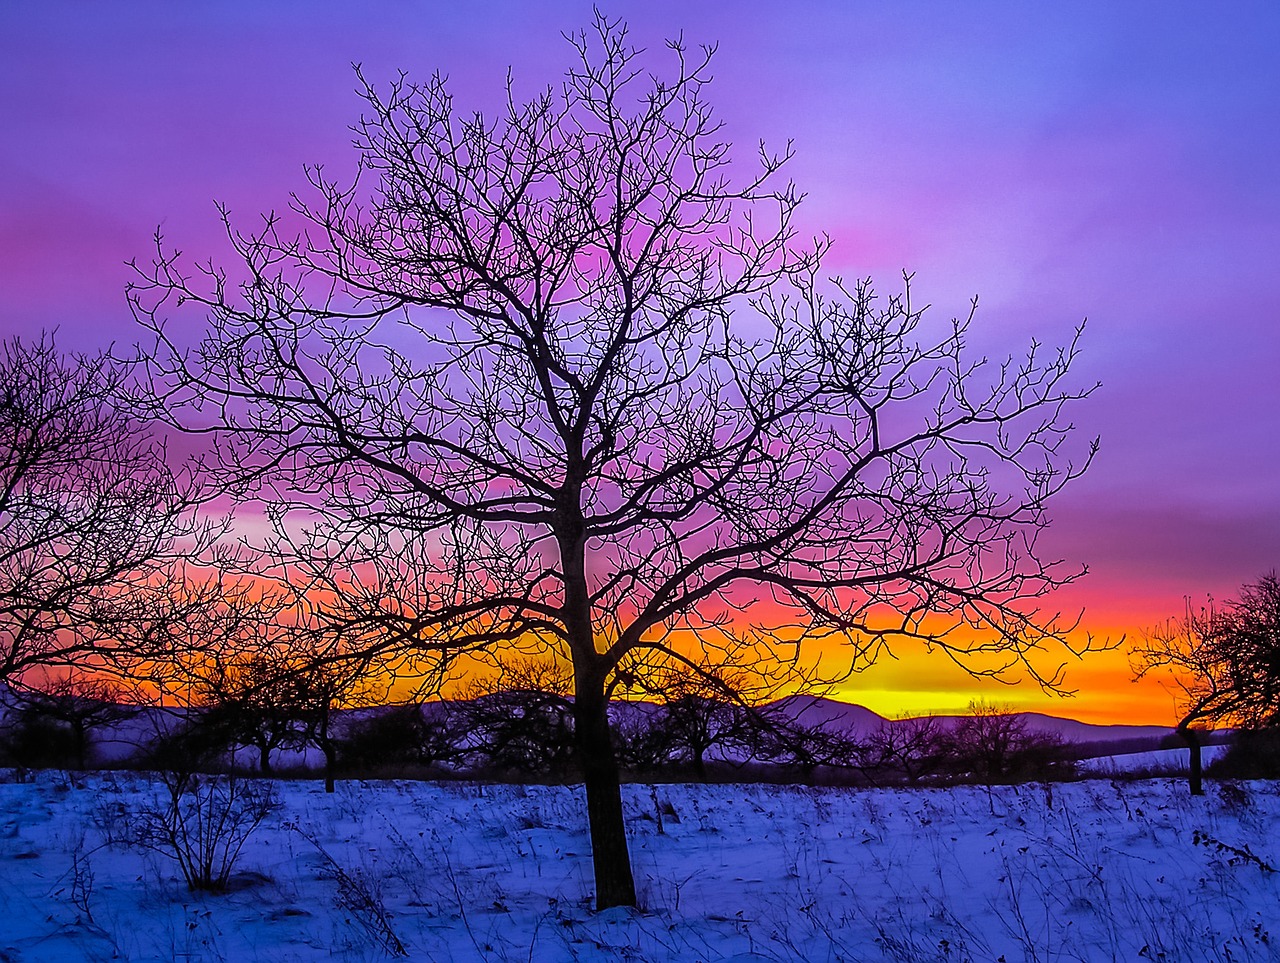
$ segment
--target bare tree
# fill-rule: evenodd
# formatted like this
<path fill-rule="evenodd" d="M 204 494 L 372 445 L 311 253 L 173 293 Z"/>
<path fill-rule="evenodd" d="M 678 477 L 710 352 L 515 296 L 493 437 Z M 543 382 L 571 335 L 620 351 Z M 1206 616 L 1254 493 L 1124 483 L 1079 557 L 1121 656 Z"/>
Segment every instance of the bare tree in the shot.
<path fill-rule="evenodd" d="M 952 739 L 938 716 L 927 715 L 884 722 L 869 734 L 864 749 L 862 761 L 871 771 L 896 770 L 910 785 L 918 785 L 921 779 L 943 770 L 950 761 L 949 756 L 952 750 Z"/>
<path fill-rule="evenodd" d="M 821 265 L 828 243 L 797 244 L 793 219 L 802 195 L 780 175 L 791 153 L 760 150 L 753 170 L 732 169 L 730 148 L 705 98 L 713 51 L 670 42 L 671 71 L 649 74 L 623 28 L 598 16 L 592 29 L 570 39 L 578 58 L 560 86 L 521 102 L 513 90 L 496 119 L 455 111 L 444 77 L 361 86 L 368 110 L 354 128 L 361 175 L 347 186 L 312 168 L 313 199 L 292 204 L 308 231 L 293 237 L 274 214 L 251 234 L 227 226 L 236 268 L 191 268 L 161 242 L 128 293 L 138 319 L 156 338 L 144 351 L 157 398 L 153 414 L 211 437 L 207 471 L 237 497 L 264 499 L 276 524 L 272 555 L 328 603 L 327 617 L 370 651 L 424 654 L 444 665 L 463 651 L 541 645 L 572 666 L 574 731 L 586 794 L 599 908 L 635 903 L 607 703 L 638 661 L 696 662 L 689 652 L 715 646 L 750 605 L 784 659 L 825 638 L 846 643 L 846 669 L 870 662 L 897 638 L 917 638 L 966 665 L 974 652 L 1003 654 L 1002 672 L 1021 668 L 1051 686 L 1027 656 L 1066 628 L 1033 601 L 1076 573 L 1040 559 L 1035 547 L 1050 498 L 1088 465 L 1092 447 L 1070 453 L 1067 407 L 1087 393 L 1069 382 L 1076 346 L 993 363 L 965 349 L 972 317 L 932 328 L 907 293 L 878 300 L 869 283 L 825 282 Z M 200 345 L 188 346 L 170 314 L 200 310 L 209 326 Z"/>
<path fill-rule="evenodd" d="M 293 694 L 291 698 L 293 710 L 303 720 L 305 741 L 319 749 L 324 759 L 324 788 L 327 793 L 334 792 L 343 734 L 335 726 L 337 710 L 367 706 L 384 699 L 387 692 L 387 675 L 374 671 L 375 660 L 368 657 L 348 656 L 340 651 L 330 651 L 323 655 L 303 647 L 296 647 L 290 655 L 291 667 L 287 668 L 284 676 Z"/>
<path fill-rule="evenodd" d="M 1241 588 L 1240 597 L 1219 608 L 1211 600 L 1197 611 L 1187 599 L 1185 614 L 1151 630 L 1133 654 L 1135 677 L 1140 678 L 1157 671 L 1165 675 L 1178 695 L 1178 732 L 1189 748 L 1189 784 L 1192 795 L 1203 795 L 1202 726 L 1213 723 L 1251 728 L 1274 725 L 1280 716 L 1280 581 L 1273 572 Z"/>
<path fill-rule="evenodd" d="M 346 726 L 339 745 L 339 762 L 344 770 L 354 770 L 367 774 L 391 771 L 400 774 L 406 769 L 424 771 L 436 766 L 457 763 L 465 755 L 461 742 L 467 733 L 464 724 L 466 713 L 453 704 L 441 701 L 421 703 L 411 701 L 375 708 L 363 717 Z"/>
<path fill-rule="evenodd" d="M 803 730 L 794 720 L 763 711 L 764 704 L 778 691 L 766 675 L 747 669 L 741 653 L 727 649 L 720 653 L 725 661 L 718 665 L 678 662 L 646 676 L 642 686 L 656 699 L 657 711 L 649 715 L 650 736 L 667 762 L 686 762 L 700 781 L 707 777 L 706 763 L 709 756 L 738 764 L 757 759 L 779 760 L 805 756 Z"/>
<path fill-rule="evenodd" d="M 218 767 L 238 745 L 257 746 L 261 764 L 264 740 L 270 743 L 267 752 L 278 747 L 279 727 L 285 725 L 276 704 L 282 694 L 272 669 L 290 644 L 278 620 L 289 607 L 290 594 L 275 585 L 190 560 L 172 567 L 164 578 L 131 593 L 125 602 L 131 614 L 119 630 L 118 669 L 155 695 L 154 733 L 148 755 L 163 768 Z"/>
<path fill-rule="evenodd" d="M 667 741 L 663 732 L 659 708 L 650 702 L 627 702 L 615 701 L 611 706 L 610 728 L 614 746 L 615 759 L 621 768 L 632 773 L 651 773 L 662 769 L 668 762 Z"/>
<path fill-rule="evenodd" d="M 133 614 L 132 596 L 161 576 L 178 552 L 197 545 L 208 533 L 187 512 L 197 492 L 170 467 L 165 451 L 139 422 L 122 413 L 119 399 L 129 371 L 104 356 L 61 355 L 49 334 L 34 341 L 8 339 L 0 342 L 0 680 L 19 679 L 28 672 L 108 663 L 117 653 L 121 628 Z"/>
<path fill-rule="evenodd" d="M 1235 710 L 1237 724 L 1250 728 L 1263 728 L 1280 724 L 1280 580 L 1273 570 L 1254 583 L 1242 586 L 1238 598 L 1229 604 L 1229 617 L 1222 643 L 1235 654 L 1241 698 Z"/>
<path fill-rule="evenodd" d="M 290 659 L 280 659 L 285 650 L 265 647 L 262 651 L 247 653 L 232 661 L 221 658 L 211 660 L 200 674 L 194 684 L 203 712 L 202 724 L 221 733 L 227 745 L 251 746 L 257 753 L 259 770 L 266 776 L 272 773 L 271 755 L 283 749 L 300 748 L 305 744 L 306 732 L 299 712 L 302 703 Z"/>
<path fill-rule="evenodd" d="M 285 587 L 235 573 L 230 567 L 216 568 L 191 564 L 178 567 L 164 584 L 134 599 L 138 611 L 129 635 L 130 675 L 148 680 L 161 693 L 172 697 L 185 709 L 186 741 L 199 740 L 210 753 L 225 754 L 240 746 L 255 748 L 262 773 L 271 773 L 271 753 L 301 741 L 301 721 L 291 715 L 295 692 L 286 672 L 296 666 L 291 656 L 293 596 Z"/>
<path fill-rule="evenodd" d="M 662 725 L 668 749 L 668 757 L 683 759 L 690 763 L 697 778 L 706 779 L 706 755 L 716 749 L 721 756 L 737 754 L 745 758 L 753 754 L 757 726 L 753 726 L 751 709 L 725 694 L 731 681 L 694 672 L 683 666 L 668 673 L 660 681 L 659 688 L 662 710 Z"/>
<path fill-rule="evenodd" d="M 1031 731 L 1025 717 L 1013 712 L 1011 708 L 980 701 L 970 702 L 969 713 L 957 721 L 949 737 L 951 760 L 963 773 L 971 774 L 987 785 L 1015 779 L 1044 778 L 1065 765 L 1067 758 L 1063 740 L 1053 733 Z"/>
<path fill-rule="evenodd" d="M 206 752 L 222 752 L 238 744 L 257 747 L 260 765 L 269 767 L 269 753 L 287 745 L 317 747 L 323 754 L 326 791 L 334 791 L 339 736 L 333 725 L 337 709 L 366 705 L 387 693 L 387 685 L 398 663 L 385 660 L 379 651 L 352 651 L 330 621 L 323 603 L 282 577 L 244 571 L 257 554 L 222 546 L 207 565 L 179 565 L 164 582 L 135 595 L 120 658 L 132 677 L 149 682 L 160 694 L 161 705 L 171 697 L 189 724 L 186 742 L 201 744 Z"/>
<path fill-rule="evenodd" d="M 513 658 L 501 667 L 495 678 L 473 684 L 457 707 L 459 720 L 467 735 L 468 755 L 482 755 L 486 765 L 499 771 L 564 777 L 576 761 L 574 730 L 573 679 L 568 666 L 553 659 Z"/>
<path fill-rule="evenodd" d="M 9 691 L 10 701 L 17 710 L 19 727 L 31 723 L 52 724 L 62 729 L 68 736 L 76 767 L 82 770 L 88 768 L 89 752 L 94 731 L 111 727 L 138 714 L 138 694 L 119 680 L 95 675 L 73 668 L 53 677 L 13 687 Z"/>

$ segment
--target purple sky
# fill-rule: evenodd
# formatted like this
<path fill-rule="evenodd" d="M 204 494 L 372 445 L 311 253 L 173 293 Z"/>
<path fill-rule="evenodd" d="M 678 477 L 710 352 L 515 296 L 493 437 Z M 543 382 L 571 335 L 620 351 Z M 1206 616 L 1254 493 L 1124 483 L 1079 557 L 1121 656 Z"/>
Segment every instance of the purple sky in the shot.
<path fill-rule="evenodd" d="M 720 42 L 713 100 L 745 155 L 759 138 L 797 143 L 792 177 L 808 192 L 804 227 L 834 236 L 836 269 L 892 285 L 903 268 L 917 272 L 916 293 L 948 318 L 980 294 L 979 341 L 1016 349 L 1033 335 L 1060 342 L 1080 319 L 1090 318 L 1080 377 L 1105 385 L 1078 417 L 1085 433 L 1102 435 L 1104 449 L 1093 472 L 1057 506 L 1054 550 L 1090 563 L 1094 575 L 1064 601 L 1089 606 L 1088 625 L 1141 627 L 1178 610 L 1183 594 L 1226 594 L 1280 563 L 1280 60 L 1280 5 L 1145 3 L 662 3 L 610 4 L 650 48 L 681 28 L 690 42 Z M 495 104 L 508 64 L 523 91 L 557 80 L 570 52 L 558 33 L 589 23 L 590 3 L 171 3 L 95 4 L 62 0 L 5 0 L 0 21 L 0 334 L 58 328 L 64 346 L 94 347 L 135 337 L 122 294 L 130 256 L 146 257 L 154 228 L 194 257 L 224 257 L 212 200 L 226 201 L 245 224 L 301 186 L 304 161 L 350 171 L 347 126 L 360 111 L 349 63 L 362 61 L 370 79 L 447 72 L 461 106 Z"/>

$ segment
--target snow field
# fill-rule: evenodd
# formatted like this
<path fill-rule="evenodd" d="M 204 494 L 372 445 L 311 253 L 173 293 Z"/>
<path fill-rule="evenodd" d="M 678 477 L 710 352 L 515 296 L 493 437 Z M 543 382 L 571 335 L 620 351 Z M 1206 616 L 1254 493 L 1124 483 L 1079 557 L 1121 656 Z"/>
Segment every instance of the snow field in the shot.
<path fill-rule="evenodd" d="M 1133 753 L 1084 759 L 1078 763 L 1078 769 L 1082 774 L 1105 777 L 1127 774 L 1141 774 L 1167 776 L 1185 775 L 1189 766 L 1188 749 L 1178 748 Z M 1225 745 L 1211 745 L 1202 748 L 1202 764 L 1207 767 L 1225 755 L 1229 748 Z"/>
<path fill-rule="evenodd" d="M 408 959 L 430 961 L 967 961 L 1280 961 L 1280 788 L 1271 783 L 1211 784 L 1208 796 L 1194 800 L 1173 780 L 910 790 L 861 790 L 754 785 L 634 785 L 623 788 L 642 910 L 592 913 L 589 849 L 579 788 L 455 783 L 345 782 L 330 796 L 312 782 L 278 782 L 280 809 L 247 841 L 226 894 L 188 892 L 173 860 L 126 844 L 139 812 L 163 797 L 163 789 L 145 773 L 42 774 L 29 783 L 0 783 L 0 960 L 271 961 Z"/>

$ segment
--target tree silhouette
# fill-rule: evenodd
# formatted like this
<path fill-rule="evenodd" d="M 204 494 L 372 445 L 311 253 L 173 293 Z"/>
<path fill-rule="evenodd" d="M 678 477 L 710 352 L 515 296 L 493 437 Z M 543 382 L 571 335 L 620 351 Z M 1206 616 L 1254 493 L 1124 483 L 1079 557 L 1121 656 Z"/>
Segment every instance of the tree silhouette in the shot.
<path fill-rule="evenodd" d="M 576 761 L 574 730 L 573 681 L 567 666 L 552 659 L 512 659 L 503 664 L 496 678 L 473 684 L 456 705 L 455 714 L 468 743 L 468 755 L 483 758 L 479 764 L 502 773 L 516 773 L 563 778 Z"/>
<path fill-rule="evenodd" d="M 140 712 L 138 693 L 115 679 L 70 669 L 59 675 L 11 689 L 7 697 L 17 709 L 19 724 L 36 730 L 53 728 L 66 734 L 72 754 L 72 762 L 80 771 L 88 768 L 92 734 L 95 730 L 111 728 Z"/>
<path fill-rule="evenodd" d="M 34 340 L 8 339 L 0 342 L 0 680 L 19 679 L 27 673 L 106 665 L 119 653 L 120 636 L 137 611 L 135 597 L 150 590 L 179 554 L 205 541 L 213 529 L 194 520 L 188 511 L 198 492 L 169 466 L 167 455 L 143 424 L 124 413 L 122 392 L 130 373 L 104 355 L 62 355 L 49 334 Z"/>
<path fill-rule="evenodd" d="M 257 752 L 259 769 L 265 776 L 272 773 L 271 754 L 284 749 L 300 749 L 304 743 L 306 735 L 299 713 L 300 700 L 297 681 L 290 673 L 290 666 L 279 658 L 277 650 L 246 654 L 235 661 L 211 660 L 196 681 L 195 685 L 206 728 L 220 732 L 228 748 L 240 745 L 251 747 Z"/>
<path fill-rule="evenodd" d="M 939 717 L 930 715 L 890 721 L 886 720 L 868 735 L 862 761 L 873 772 L 887 770 L 899 772 L 911 786 L 918 785 L 921 779 L 942 771 L 952 760 L 955 748 L 951 735 Z"/>
<path fill-rule="evenodd" d="M 156 339 L 144 352 L 157 396 L 154 415 L 211 436 L 205 469 L 233 495 L 264 500 L 276 525 L 269 554 L 327 604 L 330 621 L 369 650 L 432 657 L 441 669 L 462 652 L 549 650 L 572 667 L 574 730 L 590 825 L 598 907 L 635 903 L 607 703 L 644 666 L 702 663 L 751 616 L 777 633 L 760 635 L 783 660 L 824 639 L 844 643 L 847 668 L 870 662 L 897 638 L 916 637 L 985 673 L 1010 669 L 1064 628 L 1029 602 L 1074 575 L 1039 559 L 1034 546 L 1050 498 L 1088 465 L 1091 448 L 1070 456 L 1065 408 L 1086 394 L 1067 379 L 1076 346 L 991 364 L 965 350 L 971 317 L 932 329 L 906 293 L 878 300 L 869 284 L 823 280 L 827 240 L 798 244 L 793 220 L 802 195 L 780 175 L 792 151 L 761 151 L 743 176 L 705 97 L 713 51 L 669 43 L 670 73 L 649 74 L 622 27 L 598 15 L 592 29 L 570 38 L 578 58 L 560 86 L 521 102 L 513 90 L 495 119 L 456 111 L 443 77 L 361 87 L 368 110 L 354 128 L 361 174 L 346 186 L 311 168 L 312 198 L 291 205 L 307 231 L 293 236 L 275 214 L 249 234 L 227 225 L 236 268 L 191 268 L 161 242 L 128 293 L 137 317 Z M 208 331 L 192 348 L 170 314 L 200 311 Z M 977 652 L 1003 656 L 1000 666 L 967 662 Z"/>
<path fill-rule="evenodd" d="M 466 753 L 460 742 L 465 734 L 457 708 L 448 702 L 436 701 L 429 703 L 405 702 L 371 709 L 364 717 L 348 723 L 339 743 L 339 763 L 344 770 L 367 774 L 391 773 L 400 775 L 406 770 L 426 771 L 443 763 L 457 763 Z"/>
<path fill-rule="evenodd" d="M 813 767 L 829 760 L 821 757 L 818 730 L 800 725 L 767 702 L 778 694 L 776 682 L 747 667 L 742 652 L 723 647 L 721 664 L 693 664 L 684 662 L 645 674 L 644 686 L 657 703 L 656 711 L 647 713 L 648 738 L 667 763 L 687 763 L 698 780 L 706 780 L 708 757 L 741 765 L 751 760 L 806 763 L 811 754 Z"/>
<path fill-rule="evenodd" d="M 1238 599 L 1230 603 L 1228 622 L 1222 644 L 1233 652 L 1237 671 L 1236 681 L 1242 697 L 1235 711 L 1236 723 L 1251 728 L 1271 727 L 1280 723 L 1280 580 L 1274 570 L 1253 583 L 1242 586 Z"/>
<path fill-rule="evenodd" d="M 1064 770 L 1068 761 L 1063 739 L 1054 733 L 1031 731 L 1025 716 L 1016 713 L 1010 708 L 981 701 L 970 702 L 968 714 L 958 719 L 949 737 L 951 760 L 963 773 L 971 774 L 988 786 L 1006 780 L 1036 778 L 1045 778 L 1055 769 Z"/>
<path fill-rule="evenodd" d="M 1217 608 L 1212 599 L 1197 611 L 1188 599 L 1183 617 L 1171 619 L 1146 634 L 1145 641 L 1133 653 L 1135 675 L 1138 679 L 1158 670 L 1167 674 L 1179 693 L 1178 710 L 1181 716 L 1176 729 L 1189 747 L 1189 784 L 1192 795 L 1203 795 L 1202 737 L 1199 726 L 1209 722 L 1252 729 L 1272 725 L 1280 718 L 1280 581 L 1273 572 L 1253 583 L 1242 586 L 1239 598 Z"/>

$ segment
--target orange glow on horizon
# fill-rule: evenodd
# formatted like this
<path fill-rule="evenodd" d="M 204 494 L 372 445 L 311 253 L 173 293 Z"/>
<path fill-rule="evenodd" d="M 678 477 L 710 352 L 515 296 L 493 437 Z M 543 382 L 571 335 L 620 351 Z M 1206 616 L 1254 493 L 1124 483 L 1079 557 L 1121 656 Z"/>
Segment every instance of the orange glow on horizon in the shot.
<path fill-rule="evenodd" d="M 1075 648 L 1084 650 L 1090 637 L 1108 647 L 1077 657 L 1061 646 L 1047 646 L 1030 657 L 1038 672 L 1050 678 L 1061 665 L 1064 695 L 1042 690 L 1024 669 L 1014 668 L 1004 681 L 970 675 L 941 651 L 928 652 L 921 641 L 897 641 L 871 665 L 847 674 L 850 648 L 834 639 L 821 644 L 809 643 L 801 655 L 801 665 L 809 669 L 816 663 L 821 675 L 839 679 L 824 694 L 841 701 L 861 705 L 887 718 L 929 714 L 964 714 L 974 700 L 1093 723 L 1173 726 L 1178 720 L 1176 693 L 1169 680 L 1152 677 L 1134 683 L 1127 640 L 1141 639 L 1145 630 L 1158 623 L 1162 616 L 1150 614 L 1160 602 L 1143 596 L 1124 597 L 1118 592 L 1098 585 L 1097 600 L 1068 639 Z M 466 697 L 478 683 L 495 676 L 491 657 L 461 657 L 440 692 L 446 697 Z M 739 630 L 749 634 L 747 623 L 786 622 L 786 611 L 771 601 L 761 600 L 744 611 Z M 419 678 L 394 679 L 388 672 L 370 680 L 375 688 L 389 688 L 389 702 L 414 698 Z M 1057 608 L 1069 613 L 1093 587 L 1072 586 L 1053 596 Z M 268 594 L 266 588 L 251 579 L 239 584 L 249 601 Z M 141 699 L 154 699 L 158 694 L 146 678 L 132 679 Z M 973 662 L 977 670 L 995 664 L 989 660 Z M 797 691 L 799 683 L 780 692 Z"/>
<path fill-rule="evenodd" d="M 821 694 L 840 701 L 863 706 L 887 718 L 932 714 L 964 715 L 976 699 L 1020 711 L 1036 712 L 1102 725 L 1155 725 L 1173 727 L 1178 717 L 1175 695 L 1167 680 L 1150 678 L 1134 683 L 1127 643 L 1076 658 L 1062 649 L 1039 652 L 1033 660 L 1038 670 L 1050 675 L 1060 664 L 1065 665 L 1063 689 L 1072 694 L 1062 695 L 1044 691 L 1023 673 L 1011 675 L 1008 682 L 971 676 L 940 651 L 926 652 L 922 643 L 897 644 L 892 655 L 883 655 L 872 665 L 843 679 Z M 443 698 L 469 698 L 476 683 L 496 677 L 491 662 L 465 658 L 456 663 L 440 693 Z M 404 678 L 387 684 L 387 702 L 415 699 L 416 679 Z M 161 694 L 149 679 L 130 680 L 130 687 L 141 701 L 151 701 Z M 1128 630 L 1118 627 L 1104 631 L 1093 629 L 1094 638 L 1140 638 L 1142 629 Z M 842 654 L 834 643 L 823 653 L 832 662 Z M 165 689 L 166 699 L 184 703 L 181 694 Z M 1086 639 L 1083 629 L 1073 641 L 1083 645 Z M 797 691 L 798 684 L 779 694 Z M 806 662 L 818 653 L 808 651 Z"/>
<path fill-rule="evenodd" d="M 1127 640 L 1141 637 L 1141 627 L 1119 625 L 1107 627 L 1090 626 L 1073 633 L 1072 644 L 1083 648 L 1090 633 L 1094 639 L 1121 643 L 1108 649 L 1089 652 L 1078 658 L 1060 647 L 1039 652 L 1032 659 L 1038 670 L 1050 676 L 1059 665 L 1064 665 L 1063 694 L 1044 691 L 1023 672 L 1014 671 L 1006 682 L 969 675 L 942 652 L 926 652 L 922 643 L 899 643 L 893 647 L 893 655 L 883 655 L 873 665 L 847 676 L 827 692 L 828 697 L 867 708 L 887 718 L 931 714 L 965 714 L 974 700 L 1101 725 L 1153 725 L 1173 727 L 1178 718 L 1174 693 L 1157 677 L 1134 682 Z M 443 694 L 449 697 L 461 696 L 476 679 L 493 675 L 491 667 L 457 668 Z M 822 654 L 830 663 L 842 656 L 839 646 L 830 643 Z M 806 662 L 820 653 L 810 649 Z"/>
<path fill-rule="evenodd" d="M 1029 656 L 1037 671 L 1050 678 L 1061 665 L 1061 694 L 1044 690 L 1019 666 L 1012 669 L 1005 680 L 970 675 L 941 651 L 926 652 L 923 643 L 899 643 L 893 647 L 893 656 L 882 656 L 876 663 L 848 677 L 832 690 L 832 698 L 861 705 L 886 717 L 931 714 L 965 714 L 973 700 L 1009 706 L 1015 711 L 1031 711 L 1097 724 L 1174 726 L 1178 718 L 1176 700 L 1166 681 L 1154 676 L 1135 682 L 1129 646 L 1155 621 L 1132 616 L 1125 621 L 1083 622 L 1067 639 L 1076 650 L 1084 651 L 1091 637 L 1097 649 L 1077 656 L 1060 645 L 1048 645 Z"/>

